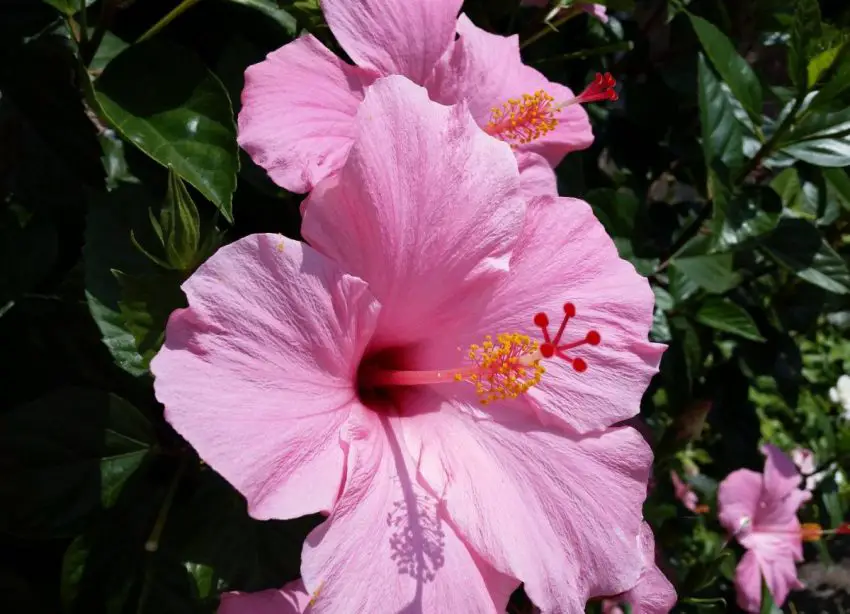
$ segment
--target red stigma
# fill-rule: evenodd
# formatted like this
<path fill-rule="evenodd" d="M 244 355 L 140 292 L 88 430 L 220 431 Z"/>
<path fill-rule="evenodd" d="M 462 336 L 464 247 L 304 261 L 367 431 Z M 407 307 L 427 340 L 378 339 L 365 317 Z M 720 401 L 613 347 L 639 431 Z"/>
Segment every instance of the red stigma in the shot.
<path fill-rule="evenodd" d="M 619 97 L 615 90 L 616 82 L 612 75 L 607 73 L 597 73 L 595 78 L 580 95 L 576 97 L 575 101 L 584 104 L 594 102 L 607 100 L 612 101 L 617 101 Z"/>
<path fill-rule="evenodd" d="M 567 354 L 568 351 L 583 345 L 598 345 L 601 341 L 601 336 L 597 330 L 589 330 L 582 340 L 561 344 L 561 340 L 570 319 L 576 316 L 576 309 L 574 304 L 568 302 L 563 305 L 564 317 L 554 337 L 549 334 L 549 318 L 543 313 L 536 314 L 533 319 L 535 326 L 541 329 L 544 341 L 539 348 L 540 354 L 545 358 L 557 356 L 571 364 L 576 372 L 581 373 L 587 370 L 587 362 L 579 357 L 572 357 Z"/>
<path fill-rule="evenodd" d="M 850 534 L 850 523 L 845 522 L 840 524 L 838 528 L 835 530 L 835 534 L 846 535 Z"/>

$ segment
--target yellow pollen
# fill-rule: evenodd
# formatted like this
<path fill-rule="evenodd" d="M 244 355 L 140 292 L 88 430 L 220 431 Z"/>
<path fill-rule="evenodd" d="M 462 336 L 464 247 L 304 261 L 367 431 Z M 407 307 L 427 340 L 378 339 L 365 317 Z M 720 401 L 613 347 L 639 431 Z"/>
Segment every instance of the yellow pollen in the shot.
<path fill-rule="evenodd" d="M 500 107 L 494 107 L 491 111 L 491 117 L 486 129 L 489 134 L 509 143 L 513 147 L 533 141 L 554 130 L 558 123 L 555 113 L 560 109 L 553 104 L 554 98 L 544 91 L 540 90 L 532 94 L 523 94 L 521 98 L 510 99 Z"/>
<path fill-rule="evenodd" d="M 489 334 L 480 346 L 476 344 L 470 346 L 468 356 L 475 366 L 476 372 L 466 377 L 456 375 L 455 379 L 459 381 L 464 379 L 474 385 L 476 392 L 481 398 L 481 403 L 485 405 L 493 401 L 516 398 L 525 392 L 540 381 L 545 369 L 540 363 L 540 356 L 537 342 L 531 340 L 526 334 L 498 334 L 495 343 Z"/>
<path fill-rule="evenodd" d="M 814 523 L 803 523 L 801 526 L 801 537 L 803 541 L 812 542 L 819 541 L 823 533 L 821 525 Z"/>

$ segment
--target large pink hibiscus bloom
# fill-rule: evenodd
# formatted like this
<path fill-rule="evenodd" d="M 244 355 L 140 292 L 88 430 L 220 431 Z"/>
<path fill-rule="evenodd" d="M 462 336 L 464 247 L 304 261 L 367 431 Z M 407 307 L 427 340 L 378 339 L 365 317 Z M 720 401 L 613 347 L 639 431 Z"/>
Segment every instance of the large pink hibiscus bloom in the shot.
<path fill-rule="evenodd" d="M 494 136 L 515 146 L 526 192 L 556 194 L 555 179 L 551 167 L 557 165 L 566 153 L 588 147 L 593 138 L 588 118 L 579 103 L 614 97 L 612 79 L 600 77 L 578 98 L 569 88 L 547 80 L 541 73 L 521 63 L 517 36 L 501 37 L 478 29 L 465 15 L 457 16 L 463 0 L 323 0 L 322 6 L 329 25 L 340 45 L 358 66 L 351 66 L 334 55 L 312 35 L 304 35 L 267 56 L 266 60 L 247 69 L 238 122 L 239 143 L 276 183 L 291 191 L 305 192 L 341 168 L 357 133 L 355 118 L 367 86 L 380 76 L 400 74 L 427 88 L 432 100 L 449 105 L 465 99 L 476 122 Z"/>
<path fill-rule="evenodd" d="M 802 560 L 802 529 L 796 514 L 801 504 L 810 498 L 811 494 L 799 488 L 801 477 L 791 459 L 773 445 L 765 445 L 763 449 L 766 459 L 763 474 L 745 469 L 734 471 L 721 482 L 718 492 L 719 520 L 747 551 L 738 564 L 735 581 L 738 605 L 748 612 L 760 612 L 762 577 L 764 578 L 776 604 L 782 606 L 790 590 L 803 587 L 797 576 L 795 562 Z"/>
<path fill-rule="evenodd" d="M 195 447 L 202 458 L 244 494 L 253 517 L 286 519 L 320 511 L 329 517 L 304 543 L 301 575 L 317 612 L 501 612 L 521 580 L 532 599 L 546 612 L 582 612 L 587 598 L 624 592 L 638 581 L 642 559 L 638 543 L 651 451 L 634 428 L 605 428 L 634 415 L 664 348 L 647 342 L 654 297 L 647 283 L 618 253 L 585 202 L 543 196 L 528 202 L 520 196 L 519 173 L 510 148 L 480 131 L 463 103 L 450 108 L 430 101 L 425 90 L 396 75 L 371 85 L 357 113 L 354 143 L 343 169 L 313 190 L 301 230 L 311 246 L 276 235 L 252 235 L 220 249 L 183 284 L 189 307 L 170 316 L 164 347 L 152 362 L 157 397 L 165 404 L 167 420 Z M 501 334 L 501 341 L 481 343 L 488 334 Z M 549 327 L 545 312 L 563 324 Z"/>

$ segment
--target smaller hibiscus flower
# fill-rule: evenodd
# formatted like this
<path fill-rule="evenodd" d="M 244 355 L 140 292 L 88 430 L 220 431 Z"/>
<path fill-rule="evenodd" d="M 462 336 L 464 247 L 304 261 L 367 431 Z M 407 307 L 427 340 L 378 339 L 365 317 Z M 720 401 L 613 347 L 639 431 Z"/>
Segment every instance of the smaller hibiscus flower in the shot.
<path fill-rule="evenodd" d="M 804 490 L 812 492 L 817 486 L 828 474 L 828 470 L 816 472 L 817 465 L 815 455 L 811 450 L 803 448 L 796 448 L 791 453 L 791 457 L 794 463 L 805 478 Z M 832 468 L 836 468 L 833 464 Z"/>
<path fill-rule="evenodd" d="M 566 86 L 551 82 L 543 74 L 521 62 L 518 36 L 502 37 L 477 28 L 464 14 L 457 17 L 463 0 L 433 0 L 414 2 L 391 0 L 323 0 L 322 8 L 332 33 L 357 66 L 351 66 L 334 55 L 309 33 L 269 54 L 265 60 L 247 69 L 238 124 L 238 142 L 278 185 L 295 192 L 308 192 L 321 180 L 342 168 L 356 135 L 356 116 L 367 87 L 379 77 L 399 74 L 426 88 L 432 100 L 449 105 L 465 101 L 475 121 L 490 135 L 511 145 L 517 157 L 523 188 L 528 194 L 557 194 L 553 168 L 567 153 L 588 147 L 594 138 L 583 103 L 616 99 L 613 77 L 602 74 L 578 97 Z"/>
<path fill-rule="evenodd" d="M 811 497 L 809 493 L 799 488 L 801 477 L 792 460 L 774 445 L 765 445 L 762 450 L 766 457 L 764 472 L 760 473 L 745 469 L 734 471 L 720 484 L 718 494 L 719 518 L 721 523 L 747 551 L 738 564 L 735 581 L 738 605 L 747 612 L 760 612 L 762 576 L 766 582 L 775 603 L 781 606 L 791 590 L 803 588 L 797 576 L 795 563 L 802 560 L 802 540 L 820 536 L 820 531 L 808 525 L 802 527 L 796 515 L 798 508 Z"/>
<path fill-rule="evenodd" d="M 675 604 L 677 599 L 675 589 L 664 573 L 660 569 L 656 563 L 654 536 L 648 523 L 644 522 L 639 536 L 641 550 L 644 557 L 644 569 L 637 584 L 632 588 L 624 593 L 615 597 L 603 600 L 602 605 L 603 614 L 623 614 L 622 604 L 629 604 L 632 614 L 665 614 L 670 611 Z"/>

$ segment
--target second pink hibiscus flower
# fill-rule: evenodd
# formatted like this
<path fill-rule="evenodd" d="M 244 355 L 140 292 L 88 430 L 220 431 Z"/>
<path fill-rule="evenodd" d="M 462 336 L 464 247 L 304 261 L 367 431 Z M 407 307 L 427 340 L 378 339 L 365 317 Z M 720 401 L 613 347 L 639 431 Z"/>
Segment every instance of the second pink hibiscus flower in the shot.
<path fill-rule="evenodd" d="M 552 169 L 569 152 L 587 148 L 594 139 L 587 116 L 580 103 L 615 98 L 611 76 L 601 76 L 577 98 L 568 87 L 548 81 L 542 74 L 522 63 L 517 36 L 503 37 L 479 29 L 464 15 L 457 17 L 462 0 L 436 0 L 405 2 L 397 0 L 323 0 L 322 7 L 328 23 L 338 42 L 358 66 L 351 66 L 335 56 L 309 33 L 269 55 L 266 60 L 247 69 L 239 122 L 239 143 L 276 183 L 294 192 L 308 192 L 321 180 L 340 169 L 356 136 L 355 117 L 368 85 L 381 76 L 400 74 L 425 87 L 432 100 L 449 105 L 465 100 L 475 121 L 493 136 L 510 143 L 515 149 L 525 192 L 557 194 Z"/>

